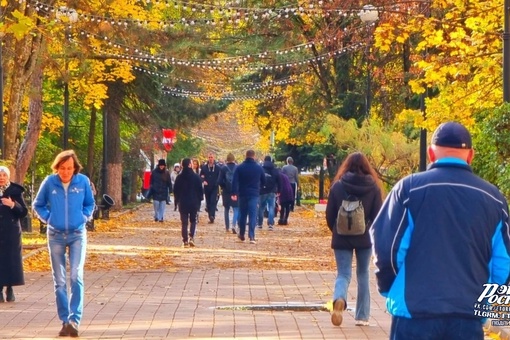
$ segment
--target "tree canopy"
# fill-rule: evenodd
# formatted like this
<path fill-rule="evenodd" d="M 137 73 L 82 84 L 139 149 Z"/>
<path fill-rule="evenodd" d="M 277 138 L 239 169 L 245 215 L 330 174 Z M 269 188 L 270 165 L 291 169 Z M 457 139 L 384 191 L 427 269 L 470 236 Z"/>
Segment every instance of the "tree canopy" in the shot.
<path fill-rule="evenodd" d="M 317 146 L 334 145 L 339 155 L 349 150 L 364 149 L 364 138 L 349 139 L 343 130 L 352 125 L 359 137 L 366 132 L 380 134 L 381 145 L 399 145 L 400 150 L 384 147 L 366 150 L 377 165 L 388 170 L 384 163 L 400 152 L 414 161 L 418 128 L 431 130 L 444 120 L 457 120 L 473 128 L 477 112 L 489 110 L 501 104 L 502 2 L 443 0 L 394 2 L 385 0 L 364 4 L 351 0 L 267 1 L 253 0 L 198 2 L 151 0 L 80 1 L 30 0 L 11 2 L 0 0 L 4 91 L 4 157 L 22 181 L 32 160 L 45 164 L 59 149 L 62 141 L 64 88 L 69 88 L 70 146 L 81 150 L 91 171 L 101 166 L 101 150 L 107 142 L 109 155 L 105 166 L 112 173 L 108 190 L 121 185 L 123 154 L 133 156 L 140 150 L 150 151 L 162 127 L 185 131 L 210 115 L 235 106 L 237 119 L 241 124 L 258 127 L 262 136 L 259 148 L 265 152 L 282 143 L 292 146 Z M 398 171 L 414 171 L 417 163 L 410 162 Z M 367 14 L 377 14 L 376 20 L 363 21 Z M 36 152 L 42 145 L 51 155 Z M 100 124 L 105 124 L 107 131 L 101 132 Z"/>

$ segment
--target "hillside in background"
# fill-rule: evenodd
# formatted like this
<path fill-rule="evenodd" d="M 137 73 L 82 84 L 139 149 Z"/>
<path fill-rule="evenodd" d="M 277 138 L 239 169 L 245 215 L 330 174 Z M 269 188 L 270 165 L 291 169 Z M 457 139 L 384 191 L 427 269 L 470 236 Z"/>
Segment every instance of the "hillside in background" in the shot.
<path fill-rule="evenodd" d="M 202 156 L 203 160 L 206 160 L 207 153 L 211 151 L 215 153 L 218 160 L 225 160 L 227 153 L 232 152 L 235 156 L 237 162 L 243 161 L 246 149 L 253 149 L 257 152 L 257 144 L 260 138 L 260 134 L 255 126 L 241 126 L 236 119 L 234 110 L 227 110 L 209 117 L 191 130 L 193 136 L 200 138 L 205 142 L 205 147 Z"/>

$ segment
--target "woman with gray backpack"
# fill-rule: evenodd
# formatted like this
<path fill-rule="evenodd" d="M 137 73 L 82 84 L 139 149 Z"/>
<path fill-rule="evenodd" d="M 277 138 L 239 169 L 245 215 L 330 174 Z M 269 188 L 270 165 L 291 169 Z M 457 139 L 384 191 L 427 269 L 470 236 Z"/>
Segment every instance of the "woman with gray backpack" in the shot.
<path fill-rule="evenodd" d="M 383 203 L 382 185 L 375 171 L 371 166 L 366 156 L 358 151 L 347 156 L 339 168 L 331 186 L 326 209 L 326 216 L 327 224 L 332 233 L 331 249 L 333 247 L 337 268 L 337 274 L 333 296 L 333 311 L 331 317 L 332 325 L 341 326 L 343 319 L 342 313 L 347 307 L 347 293 L 352 274 L 352 264 L 353 252 L 356 256 L 357 294 L 355 313 L 355 323 L 359 326 L 369 326 L 370 309 L 369 268 L 372 251 L 372 246 L 369 233 L 370 224 L 375 218 Z"/>

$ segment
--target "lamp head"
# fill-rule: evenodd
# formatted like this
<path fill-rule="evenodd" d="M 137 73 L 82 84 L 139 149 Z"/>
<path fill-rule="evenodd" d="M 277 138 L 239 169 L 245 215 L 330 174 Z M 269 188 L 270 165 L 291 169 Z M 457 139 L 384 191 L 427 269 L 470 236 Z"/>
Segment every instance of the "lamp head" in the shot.
<path fill-rule="evenodd" d="M 61 6 L 56 12 L 56 17 L 58 20 L 67 21 L 72 24 L 78 21 L 78 14 L 75 9 L 68 8 L 64 6 Z"/>
<path fill-rule="evenodd" d="M 359 12 L 358 14 L 361 20 L 365 23 L 372 23 L 378 20 L 379 16 L 378 15 L 378 10 L 375 6 L 371 5 L 365 5 Z"/>

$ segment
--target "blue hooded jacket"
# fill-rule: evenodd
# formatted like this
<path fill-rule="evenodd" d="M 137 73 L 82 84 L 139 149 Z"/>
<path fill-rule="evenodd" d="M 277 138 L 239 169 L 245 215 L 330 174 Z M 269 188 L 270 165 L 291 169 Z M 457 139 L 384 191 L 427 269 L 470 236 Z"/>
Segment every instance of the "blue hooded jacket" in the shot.
<path fill-rule="evenodd" d="M 32 206 L 37 215 L 44 223 L 48 224 L 48 228 L 63 232 L 70 232 L 80 229 L 84 229 L 86 223 L 91 217 L 95 206 L 95 202 L 92 191 L 89 178 L 82 174 L 77 174 L 73 175 L 66 192 L 58 174 L 52 174 L 45 178 L 40 187 Z"/>

